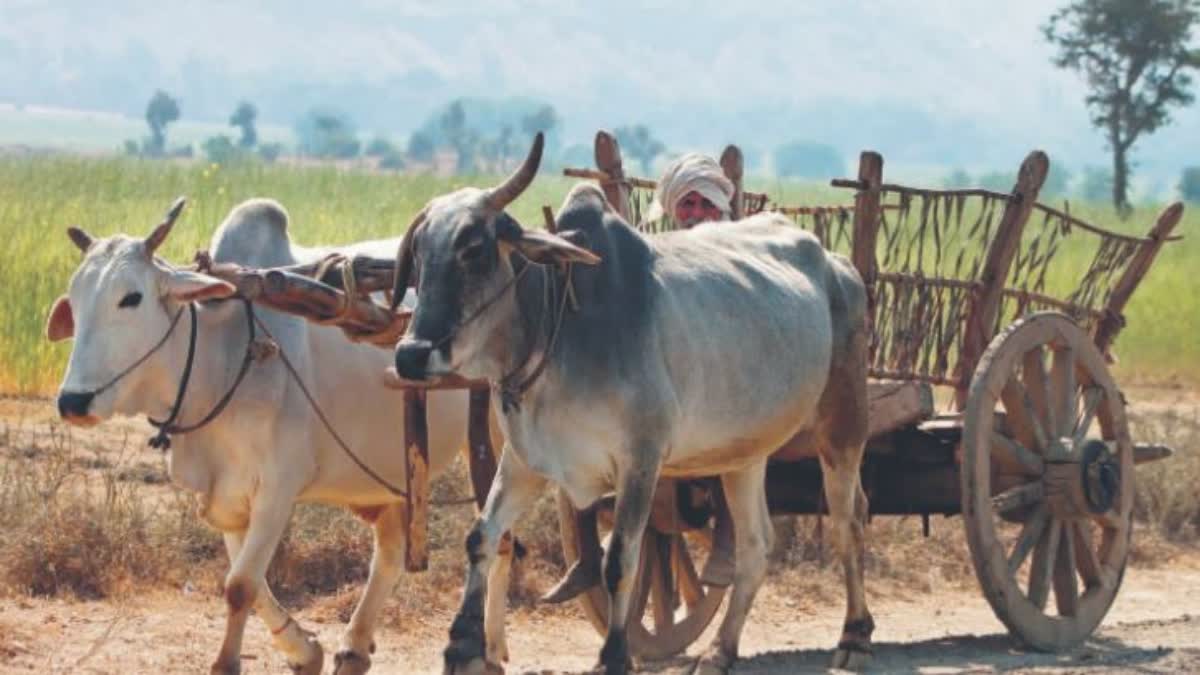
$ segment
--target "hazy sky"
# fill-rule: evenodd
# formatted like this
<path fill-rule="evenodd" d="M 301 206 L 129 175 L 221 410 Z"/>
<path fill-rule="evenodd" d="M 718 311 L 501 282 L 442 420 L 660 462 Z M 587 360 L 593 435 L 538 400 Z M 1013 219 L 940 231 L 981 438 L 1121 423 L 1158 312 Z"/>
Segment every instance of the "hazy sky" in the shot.
<path fill-rule="evenodd" d="M 868 142 L 904 134 L 906 116 L 916 117 L 915 131 L 951 148 L 955 139 L 1002 149 L 996 156 L 1016 159 L 1035 144 L 1093 163 L 1104 158 L 1102 139 L 1088 128 L 1080 79 L 1049 66 L 1050 51 L 1037 28 L 1060 2 L 1045 0 L 965 0 L 804 2 L 768 0 L 753 2 L 404 2 L 390 0 L 257 2 L 75 1 L 4 0 L 0 13 L 0 101 L 52 97 L 57 104 L 67 103 L 75 90 L 87 105 L 98 96 L 89 90 L 105 64 L 131 72 L 107 88 L 131 87 L 126 111 L 137 111 L 155 86 L 182 93 L 186 115 L 212 116 L 232 106 L 224 100 L 285 86 L 302 98 L 307 82 L 337 92 L 339 86 L 375 87 L 388 111 L 360 111 L 367 120 L 395 119 L 395 131 L 406 130 L 451 96 L 534 96 L 557 104 L 571 134 L 583 136 L 596 127 L 648 120 L 674 143 L 744 119 L 766 134 L 805 137 L 806 127 L 834 137 L 843 151 L 853 152 L 857 127 Z M 1143 146 L 1142 163 L 1160 164 L 1159 153 L 1179 153 L 1181 142 L 1196 150 L 1200 116 L 1193 109 L 1178 115 L 1176 129 Z M 264 109 L 264 117 L 290 125 L 298 111 Z M 206 72 L 230 76 L 228 87 L 204 86 Z"/>

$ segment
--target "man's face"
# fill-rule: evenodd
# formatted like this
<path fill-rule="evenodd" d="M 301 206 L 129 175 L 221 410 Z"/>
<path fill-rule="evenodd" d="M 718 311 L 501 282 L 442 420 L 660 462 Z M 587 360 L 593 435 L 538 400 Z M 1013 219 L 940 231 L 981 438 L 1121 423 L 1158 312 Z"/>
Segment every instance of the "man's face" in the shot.
<path fill-rule="evenodd" d="M 699 223 L 720 220 L 724 217 L 721 209 L 696 191 L 690 191 L 676 203 L 674 216 L 676 221 L 684 228 L 689 228 Z"/>

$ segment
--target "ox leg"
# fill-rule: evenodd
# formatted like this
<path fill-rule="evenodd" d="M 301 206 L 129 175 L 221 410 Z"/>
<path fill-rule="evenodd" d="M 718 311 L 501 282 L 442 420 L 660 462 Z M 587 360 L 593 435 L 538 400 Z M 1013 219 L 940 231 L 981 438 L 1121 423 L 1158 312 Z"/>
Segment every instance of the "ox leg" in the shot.
<path fill-rule="evenodd" d="M 769 552 L 772 548 L 774 535 L 766 500 L 765 487 L 766 458 L 739 471 L 722 475 L 721 479 L 734 528 L 736 552 L 734 576 L 729 604 L 719 630 L 712 643 L 697 663 L 696 673 L 727 673 L 737 657 L 740 636 L 754 598 L 766 576 Z"/>
<path fill-rule="evenodd" d="M 290 518 L 294 499 L 260 493 L 259 497 L 252 506 L 248 527 L 241 546 L 231 561 L 231 567 L 225 581 L 225 597 L 228 611 L 225 636 L 218 656 L 211 668 L 212 673 L 221 675 L 239 673 L 241 650 L 245 627 L 251 610 L 259 601 L 266 586 L 265 572 Z M 320 669 L 319 663 L 314 671 L 306 663 L 301 673 L 317 673 Z"/>
<path fill-rule="evenodd" d="M 335 657 L 335 675 L 355 675 L 367 672 L 371 664 L 371 654 L 375 652 L 374 634 L 378 617 L 382 607 L 394 588 L 401 572 L 405 541 L 404 530 L 405 504 L 395 503 L 372 509 L 358 510 L 359 516 L 371 521 L 374 541 L 373 552 L 369 574 L 365 589 L 346 629 Z"/>
<path fill-rule="evenodd" d="M 299 673 L 319 673 L 323 663 L 324 653 L 314 634 L 303 629 L 277 600 L 266 583 L 264 582 L 254 604 L 255 611 L 271 633 L 273 645 L 284 655 L 291 669 Z M 243 545 L 245 532 L 228 532 L 223 534 L 227 550 L 231 562 L 236 559 Z"/>
<path fill-rule="evenodd" d="M 497 550 L 498 559 L 493 563 L 488 576 L 486 595 L 484 632 L 487 664 L 500 664 L 509 660 L 505 631 L 505 618 L 507 606 L 507 599 L 510 586 L 512 566 L 516 558 L 514 550 L 514 541 L 511 532 L 507 532 L 502 538 Z"/>
<path fill-rule="evenodd" d="M 613 531 L 604 558 L 604 581 L 609 600 L 609 623 L 606 638 L 600 654 L 600 663 L 606 674 L 625 673 L 632 667 L 626 630 L 633 588 L 636 583 L 641 544 L 649 517 L 660 468 L 655 465 L 631 468 L 619 479 L 615 506 Z M 635 452 L 634 457 L 658 457 L 657 452 Z"/>
<path fill-rule="evenodd" d="M 461 606 L 450 628 L 450 642 L 443 654 L 445 673 L 475 673 L 501 671 L 499 664 L 486 662 L 487 647 L 484 622 L 485 600 L 488 590 L 488 573 L 495 561 L 502 538 L 519 516 L 531 508 L 546 480 L 533 472 L 507 446 L 503 453 L 483 511 L 466 539 L 468 566 Z"/>
<path fill-rule="evenodd" d="M 856 452 L 829 458 L 822 454 L 821 459 L 825 492 L 830 514 L 834 544 L 843 564 L 847 594 L 847 612 L 843 632 L 833 659 L 833 668 L 859 669 L 867 665 L 871 658 L 871 635 L 874 629 L 874 622 L 866 603 L 864 582 L 865 538 L 864 526 L 868 510 L 867 498 L 861 486 L 860 465 L 862 451 L 860 446 Z"/>

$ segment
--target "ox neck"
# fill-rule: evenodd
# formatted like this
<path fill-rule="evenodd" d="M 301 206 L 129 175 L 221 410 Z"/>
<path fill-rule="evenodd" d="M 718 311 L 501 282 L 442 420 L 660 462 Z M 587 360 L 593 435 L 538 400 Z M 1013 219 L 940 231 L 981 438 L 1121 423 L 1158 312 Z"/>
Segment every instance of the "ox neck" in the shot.
<path fill-rule="evenodd" d="M 537 269 L 530 270 L 517 281 L 514 292 L 515 318 L 508 342 L 502 350 L 503 356 L 497 360 L 503 367 L 500 376 L 495 381 L 501 397 L 503 412 L 509 413 L 519 409 L 521 401 L 538 383 L 543 373 L 551 367 L 555 356 L 557 339 L 567 318 L 570 272 L 561 275 L 554 266 L 536 265 Z M 535 264 L 523 259 L 518 259 L 516 266 Z M 515 266 L 514 273 L 520 275 L 521 269 Z"/>
<path fill-rule="evenodd" d="M 147 397 L 138 408 L 152 423 L 170 419 L 177 404 L 172 425 L 190 425 L 200 420 L 216 405 L 237 371 L 240 347 L 250 338 L 241 311 L 229 312 L 233 308 L 196 306 L 193 320 L 186 305 L 181 305 L 184 313 L 181 324 L 171 337 L 158 360 L 155 377 L 156 386 L 148 388 Z M 181 398 L 180 387 L 187 366 L 192 320 L 195 321 L 196 340 L 187 385 Z"/>

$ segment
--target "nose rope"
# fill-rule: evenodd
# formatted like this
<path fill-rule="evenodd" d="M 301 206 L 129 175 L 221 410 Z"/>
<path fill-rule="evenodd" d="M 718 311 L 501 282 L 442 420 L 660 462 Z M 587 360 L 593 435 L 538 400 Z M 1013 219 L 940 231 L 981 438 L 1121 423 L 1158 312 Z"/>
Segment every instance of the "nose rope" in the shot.
<path fill-rule="evenodd" d="M 443 337 L 433 344 L 432 350 L 439 349 L 453 339 L 460 330 L 478 318 L 493 305 L 511 288 L 518 282 L 535 263 L 528 261 L 524 267 L 466 318 L 460 321 Z"/>
<path fill-rule="evenodd" d="M 99 396 L 105 392 L 144 363 L 155 353 L 165 345 L 167 341 L 173 333 L 185 309 L 181 307 L 172 320 L 170 326 L 157 343 L 141 357 L 129 366 L 120 372 L 106 383 L 93 391 L 93 396 Z M 194 307 L 193 310 L 193 336 L 194 334 Z"/>
<path fill-rule="evenodd" d="M 188 433 L 204 427 L 218 417 L 228 405 L 247 374 L 251 365 L 256 358 L 262 358 L 278 350 L 277 344 L 264 349 L 256 349 L 255 317 L 251 301 L 242 299 L 246 315 L 248 331 L 247 345 L 239 371 L 232 384 L 209 412 L 196 423 L 189 425 L 180 425 L 175 423 L 181 411 L 190 378 L 195 355 L 197 327 L 195 303 L 189 303 L 192 324 L 191 328 L 187 358 L 174 403 L 167 419 L 161 422 L 148 418 L 149 423 L 160 431 L 149 441 L 149 446 L 166 451 L 171 445 L 170 435 Z"/>

